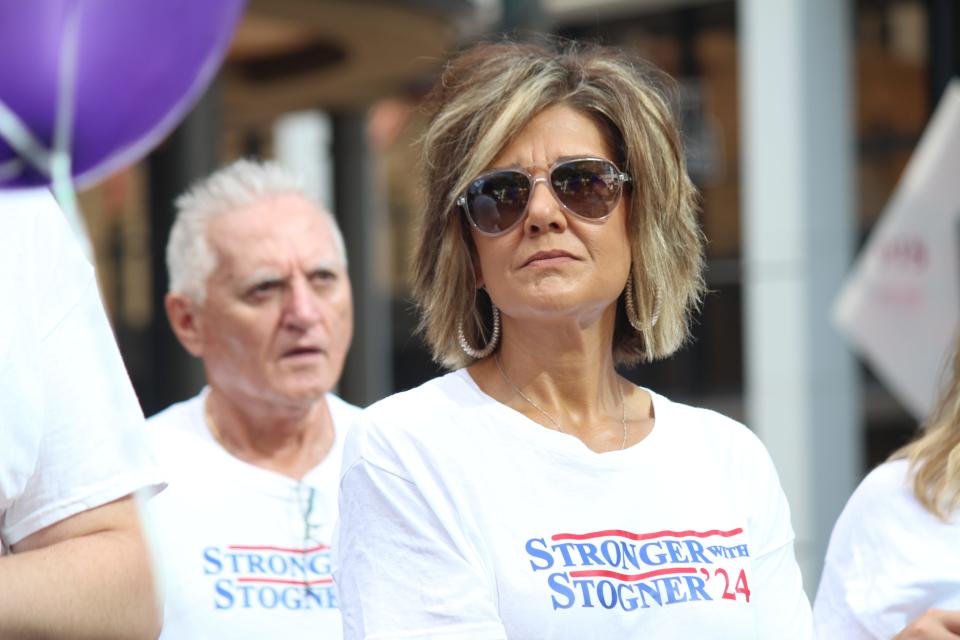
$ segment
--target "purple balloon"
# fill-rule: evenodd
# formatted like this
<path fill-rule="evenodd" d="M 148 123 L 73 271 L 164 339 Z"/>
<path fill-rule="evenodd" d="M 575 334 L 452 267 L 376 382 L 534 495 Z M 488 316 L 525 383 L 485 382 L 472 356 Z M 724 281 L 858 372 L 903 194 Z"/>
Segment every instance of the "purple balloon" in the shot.
<path fill-rule="evenodd" d="M 216 73 L 243 12 L 245 0 L 0 0 L 0 110 L 11 112 L 47 150 L 54 148 L 59 100 L 65 99 L 72 121 L 68 147 L 75 184 L 89 184 L 139 160 L 168 134 L 195 103 Z M 50 184 L 50 174 L 35 167 L 15 150 L 0 121 L 0 188 Z M 74 65 L 72 101 L 63 79 L 63 64 Z M 64 55 L 70 50 L 71 32 L 75 37 L 75 56 Z"/>

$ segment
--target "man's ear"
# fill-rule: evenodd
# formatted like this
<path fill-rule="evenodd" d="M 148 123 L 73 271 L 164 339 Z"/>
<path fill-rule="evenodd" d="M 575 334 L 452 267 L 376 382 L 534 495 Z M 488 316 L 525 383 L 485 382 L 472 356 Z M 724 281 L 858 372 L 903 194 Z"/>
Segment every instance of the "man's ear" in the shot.
<path fill-rule="evenodd" d="M 171 292 L 166 294 L 164 301 L 166 312 L 172 329 L 182 346 L 194 357 L 201 357 L 203 353 L 202 322 L 197 304 L 187 296 L 181 293 Z"/>

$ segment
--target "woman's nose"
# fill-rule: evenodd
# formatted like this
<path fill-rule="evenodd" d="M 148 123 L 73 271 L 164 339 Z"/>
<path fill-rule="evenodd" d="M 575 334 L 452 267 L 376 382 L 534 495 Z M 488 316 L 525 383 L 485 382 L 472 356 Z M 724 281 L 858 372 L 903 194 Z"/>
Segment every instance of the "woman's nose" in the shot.
<path fill-rule="evenodd" d="M 553 193 L 546 176 L 537 176 L 532 180 L 528 214 L 524 225 L 527 233 L 534 234 L 549 231 L 563 231 L 567 226 L 567 221 L 562 206 Z"/>

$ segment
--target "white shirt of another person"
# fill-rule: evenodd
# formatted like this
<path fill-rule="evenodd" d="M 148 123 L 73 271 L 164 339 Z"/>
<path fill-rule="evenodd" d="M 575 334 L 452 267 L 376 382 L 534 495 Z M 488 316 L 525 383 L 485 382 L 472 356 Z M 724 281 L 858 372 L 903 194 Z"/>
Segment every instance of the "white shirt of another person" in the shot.
<path fill-rule="evenodd" d="M 925 509 L 913 494 L 912 478 L 907 460 L 897 460 L 880 465 L 868 475 L 850 498 L 832 533 L 825 564 L 814 607 L 814 616 L 818 637 L 823 639 L 868 640 L 891 638 L 930 608 L 960 610 L 960 514 L 955 513 L 950 521 L 944 522 Z"/>
<path fill-rule="evenodd" d="M 151 516 L 158 535 L 160 562 L 166 594 L 165 620 L 161 638 L 173 640 L 213 638 L 248 639 L 341 638 L 342 622 L 331 576 L 330 543 L 337 512 L 337 491 L 344 437 L 359 409 L 328 393 L 327 398 L 335 430 L 335 440 L 326 458 L 300 481 L 247 463 L 227 453 L 212 437 L 204 420 L 205 389 L 197 397 L 171 406 L 148 420 L 148 428 L 159 458 L 169 477 L 169 488 L 151 503 Z"/>
<path fill-rule="evenodd" d="M 145 489 L 150 494 L 163 486 L 161 474 L 150 453 L 142 414 L 99 297 L 93 267 L 83 255 L 52 195 L 46 190 L 0 191 L 0 456 L 0 555 L 29 535 L 78 513 Z"/>

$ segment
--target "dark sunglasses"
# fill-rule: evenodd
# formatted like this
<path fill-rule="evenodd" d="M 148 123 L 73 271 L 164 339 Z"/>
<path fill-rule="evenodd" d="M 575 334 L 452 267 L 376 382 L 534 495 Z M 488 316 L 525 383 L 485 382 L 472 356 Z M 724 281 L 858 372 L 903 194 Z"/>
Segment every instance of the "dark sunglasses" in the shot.
<path fill-rule="evenodd" d="M 546 182 L 557 201 L 570 213 L 585 220 L 601 221 L 610 215 L 621 197 L 623 184 L 631 180 L 630 176 L 619 170 L 613 162 L 602 158 L 584 157 L 558 161 L 549 169 L 547 177 L 536 177 L 524 169 L 503 169 L 484 173 L 473 180 L 456 202 L 462 208 L 471 224 L 480 232 L 492 236 L 500 235 L 512 229 L 525 218 L 534 188 L 539 181 Z"/>

